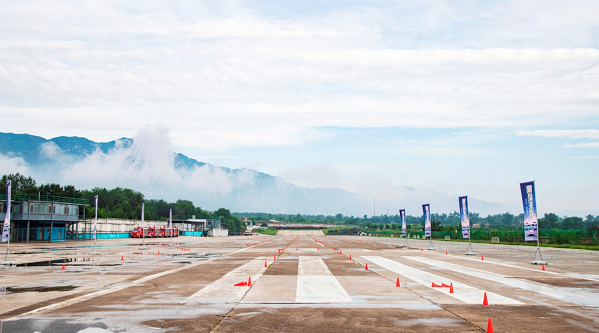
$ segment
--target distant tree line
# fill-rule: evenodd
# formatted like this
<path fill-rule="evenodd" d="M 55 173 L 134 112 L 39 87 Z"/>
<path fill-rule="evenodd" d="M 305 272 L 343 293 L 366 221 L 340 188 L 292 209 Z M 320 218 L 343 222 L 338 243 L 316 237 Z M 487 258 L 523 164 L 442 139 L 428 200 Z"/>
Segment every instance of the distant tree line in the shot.
<path fill-rule="evenodd" d="M 292 223 L 326 223 L 342 225 L 352 225 L 371 230 L 401 230 L 401 220 L 399 214 L 374 216 L 369 217 L 365 215 L 361 217 L 346 216 L 342 214 L 330 215 L 274 214 L 264 213 L 234 213 L 239 217 L 245 217 L 259 224 L 272 219 Z M 539 219 L 539 224 L 543 229 L 564 230 L 570 230 L 599 229 L 599 216 L 587 215 L 584 219 L 580 217 L 569 217 L 563 218 L 553 213 L 547 213 Z M 470 222 L 473 228 L 500 230 L 517 230 L 522 229 L 523 214 L 516 215 L 509 213 L 498 214 L 481 217 L 479 213 L 469 213 Z M 431 231 L 461 231 L 460 215 L 458 211 L 448 214 L 431 214 Z M 416 216 L 406 215 L 407 230 L 417 231 L 424 228 L 424 221 L 423 216 Z"/>
<path fill-rule="evenodd" d="M 170 203 L 160 199 L 145 199 L 142 193 L 131 189 L 118 187 L 110 190 L 103 188 L 96 188 L 89 190 L 79 190 L 73 185 L 62 186 L 58 184 L 44 184 L 37 186 L 36 181 L 31 177 L 27 177 L 17 174 L 4 175 L 0 181 L 0 188 L 4 189 L 8 181 L 11 180 L 11 193 L 20 194 L 40 195 L 42 199 L 46 195 L 85 199 L 89 200 L 91 206 L 86 209 L 86 217 L 91 218 L 95 215 L 94 198 L 98 194 L 98 218 L 141 219 L 142 202 L 144 206 L 144 216 L 146 220 L 168 220 L 170 208 L 173 212 L 173 219 L 183 220 L 192 218 L 194 215 L 196 219 L 212 219 L 220 217 L 222 226 L 232 232 L 241 232 L 246 229 L 245 225 L 227 209 L 221 208 L 214 212 L 210 212 L 197 207 L 190 200 L 180 200 Z"/>

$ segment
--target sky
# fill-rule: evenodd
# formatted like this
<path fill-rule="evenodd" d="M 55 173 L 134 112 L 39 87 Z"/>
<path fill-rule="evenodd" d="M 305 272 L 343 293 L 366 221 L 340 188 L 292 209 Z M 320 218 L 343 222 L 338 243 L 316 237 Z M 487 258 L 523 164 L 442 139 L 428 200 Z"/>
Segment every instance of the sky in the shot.
<path fill-rule="evenodd" d="M 390 189 L 405 186 L 435 190 L 448 195 L 469 195 L 482 200 L 514 204 L 520 201 L 519 183 L 535 179 L 539 212 L 598 210 L 599 166 L 599 1 L 589 1 L 140 1 L 0 1 L 0 132 L 27 133 L 44 137 L 79 136 L 102 142 L 137 135 L 146 128 L 165 130 L 173 150 L 201 161 L 232 168 L 249 168 L 275 175 L 297 185 L 311 187 L 336 187 L 381 198 Z"/>

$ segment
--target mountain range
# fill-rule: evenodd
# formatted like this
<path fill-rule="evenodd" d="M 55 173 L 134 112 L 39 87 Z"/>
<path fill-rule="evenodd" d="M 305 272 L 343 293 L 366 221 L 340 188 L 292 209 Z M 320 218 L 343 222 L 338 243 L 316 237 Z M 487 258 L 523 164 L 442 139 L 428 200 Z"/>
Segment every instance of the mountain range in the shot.
<path fill-rule="evenodd" d="M 237 212 L 259 212 L 293 214 L 299 213 L 331 215 L 341 213 L 357 216 L 373 214 L 373 204 L 372 193 L 353 193 L 337 188 L 310 188 L 297 186 L 275 176 L 249 169 L 233 169 L 212 165 L 169 150 L 164 156 L 157 153 L 158 159 L 170 160 L 170 168 L 156 176 L 145 178 L 138 177 L 140 173 L 150 173 L 155 168 L 156 158 L 152 159 L 154 147 L 150 147 L 151 155 L 142 149 L 134 149 L 139 139 L 123 138 L 108 142 L 97 142 L 81 137 L 57 137 L 48 140 L 42 137 L 26 134 L 0 133 L 0 154 L 10 159 L 22 159 L 31 174 L 43 174 L 48 182 L 72 182 L 82 188 L 75 175 L 86 170 L 81 170 L 100 163 L 102 172 L 107 173 L 107 178 L 92 179 L 85 182 L 90 187 L 128 186 L 140 191 L 150 198 L 170 200 L 187 199 L 206 209 L 225 207 Z M 395 214 L 399 208 L 406 208 L 408 214 L 421 216 L 421 203 L 431 203 L 431 212 L 448 213 L 458 210 L 458 196 L 451 197 L 434 190 L 420 189 L 405 186 L 397 188 L 385 198 L 376 198 L 377 212 Z M 508 211 L 517 212 L 515 206 L 469 198 L 470 209 L 483 215 L 501 213 Z M 166 178 L 181 179 L 179 184 L 155 180 L 167 172 Z M 111 162 L 110 157 L 130 150 L 138 152 L 126 154 L 124 158 Z M 99 155 L 91 164 L 81 162 Z M 97 173 L 89 172 L 86 177 L 93 178 Z M 115 184 L 110 183 L 111 175 L 117 179 Z M 204 182 L 201 187 L 194 186 L 194 182 Z M 69 160 L 65 164 L 56 166 L 62 160 Z M 40 170 L 53 170 L 52 173 L 44 173 Z M 110 173 L 117 164 L 118 170 Z M 48 153 L 49 148 L 53 149 L 53 154 Z M 130 172 L 126 178 L 121 175 Z M 5 173 L 0 167 L 0 173 Z"/>

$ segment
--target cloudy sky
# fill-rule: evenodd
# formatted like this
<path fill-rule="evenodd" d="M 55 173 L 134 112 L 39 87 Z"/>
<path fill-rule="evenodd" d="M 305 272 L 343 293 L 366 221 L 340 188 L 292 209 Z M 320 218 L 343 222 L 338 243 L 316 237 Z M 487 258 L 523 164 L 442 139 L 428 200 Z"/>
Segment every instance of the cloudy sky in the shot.
<path fill-rule="evenodd" d="M 519 182 L 536 180 L 540 212 L 599 209 L 599 1 L 575 1 L 197 1 L 42 1 L 0 1 L 0 111 L 2 132 L 27 133 L 49 138 L 59 136 L 82 136 L 99 142 L 134 136 L 143 128 L 166 128 L 174 150 L 202 161 L 234 168 L 247 167 L 282 177 L 295 184 L 312 187 L 337 187 L 356 192 L 381 193 L 381 189 L 403 186 L 435 189 L 447 195 L 467 195 L 494 202 L 519 202 Z"/>

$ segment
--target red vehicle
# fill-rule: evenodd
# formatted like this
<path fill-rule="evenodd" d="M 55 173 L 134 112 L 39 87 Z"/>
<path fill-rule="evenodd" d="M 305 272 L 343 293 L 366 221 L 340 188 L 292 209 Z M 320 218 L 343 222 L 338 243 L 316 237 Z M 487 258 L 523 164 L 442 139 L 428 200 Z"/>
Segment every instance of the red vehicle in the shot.
<path fill-rule="evenodd" d="M 167 229 L 163 226 L 158 226 L 160 227 L 155 227 L 155 233 L 156 237 L 165 237 L 165 229 Z"/>
<path fill-rule="evenodd" d="M 147 227 L 148 231 L 145 237 L 157 237 L 156 232 L 156 227 L 154 226 L 149 226 L 151 227 Z"/>
<path fill-rule="evenodd" d="M 179 235 L 179 228 L 175 226 L 173 227 L 172 228 L 172 237 L 178 237 Z M 171 235 L 171 229 L 167 227 L 167 234 L 166 232 L 167 237 L 170 237 Z"/>
<path fill-rule="evenodd" d="M 131 230 L 130 235 L 133 238 L 141 238 L 142 236 L 142 228 L 140 227 L 136 227 Z"/>
<path fill-rule="evenodd" d="M 142 228 L 138 226 L 133 229 L 130 234 L 132 238 L 139 238 L 146 237 L 146 238 L 150 237 L 154 237 L 154 228 L 152 227 L 144 226 L 143 229 L 143 235 L 142 232 Z"/>

